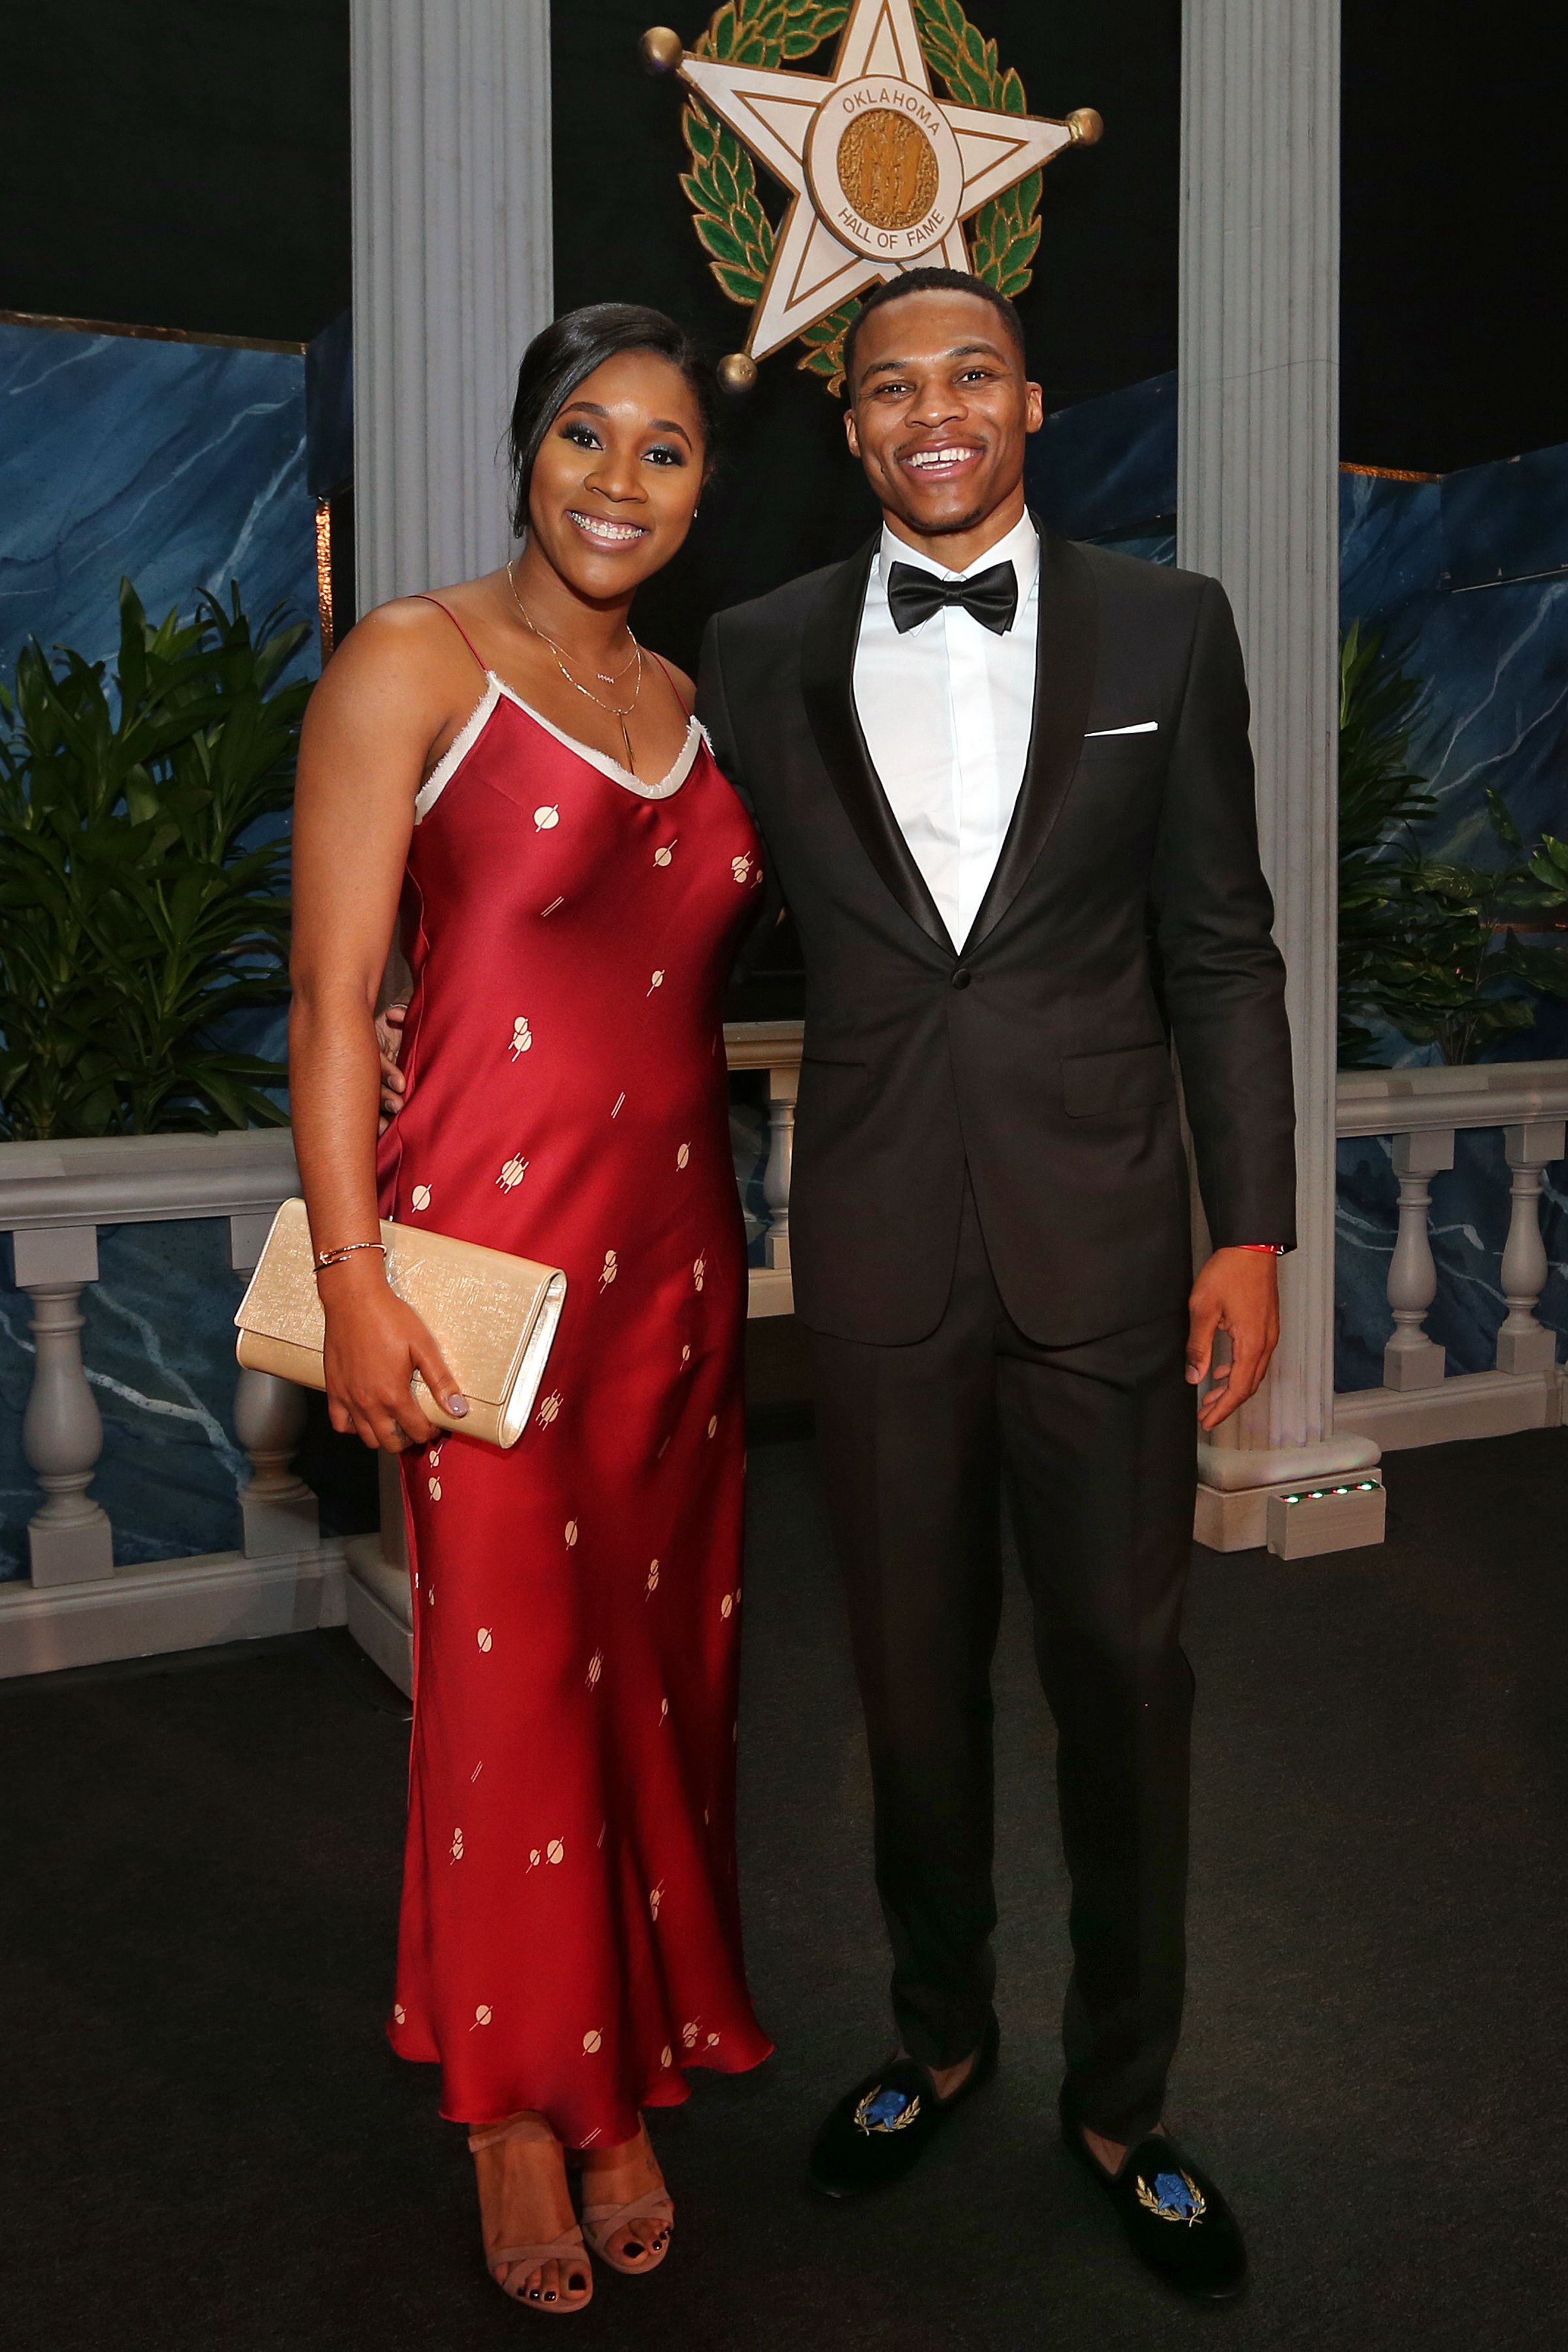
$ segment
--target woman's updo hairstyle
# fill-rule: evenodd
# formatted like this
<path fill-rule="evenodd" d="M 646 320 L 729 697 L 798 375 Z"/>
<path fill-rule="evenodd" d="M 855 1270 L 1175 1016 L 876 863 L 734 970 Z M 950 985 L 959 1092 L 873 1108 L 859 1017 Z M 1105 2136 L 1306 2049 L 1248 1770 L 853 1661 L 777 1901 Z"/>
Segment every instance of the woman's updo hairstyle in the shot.
<path fill-rule="evenodd" d="M 531 478 L 537 456 L 553 422 L 578 386 L 606 361 L 626 352 L 647 351 L 663 358 L 681 373 L 695 399 L 702 426 L 705 459 L 711 457 L 720 412 L 720 397 L 715 372 L 687 331 L 663 312 L 640 305 L 606 302 L 584 306 L 559 317 L 531 341 L 521 363 L 509 430 L 510 467 L 514 488 L 512 523 L 515 537 L 523 537 L 527 525 Z"/>

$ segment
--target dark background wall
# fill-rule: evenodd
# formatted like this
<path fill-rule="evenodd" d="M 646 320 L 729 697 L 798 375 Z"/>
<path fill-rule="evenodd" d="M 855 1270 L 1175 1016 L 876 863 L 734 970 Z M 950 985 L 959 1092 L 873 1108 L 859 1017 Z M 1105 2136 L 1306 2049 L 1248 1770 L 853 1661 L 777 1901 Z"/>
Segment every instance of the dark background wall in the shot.
<path fill-rule="evenodd" d="M 10 12 L 0 96 L 0 308 L 306 341 L 345 308 L 349 295 L 348 0 L 54 0 Z M 1345 0 L 1343 455 L 1358 462 L 1440 471 L 1568 438 L 1568 379 L 1556 349 L 1568 241 L 1558 116 L 1568 79 L 1568 33 L 1560 0 L 1521 0 L 1494 11 L 1436 12 L 1428 0 Z M 1109 127 L 1100 149 L 1063 158 L 1045 174 L 1044 236 L 1026 307 L 1036 364 L 1055 405 L 1162 372 L 1175 362 L 1179 0 L 968 0 L 969 14 L 1022 74 L 1031 104 L 1045 113 L 1097 104 Z M 654 299 L 694 320 L 718 352 L 740 342 L 745 318 L 708 276 L 679 186 L 679 92 L 640 73 L 634 44 L 649 18 L 669 13 L 689 39 L 706 19 L 706 0 L 558 0 L 553 10 L 559 294 L 563 305 L 613 294 Z M 687 646 L 699 610 L 838 551 L 868 520 L 829 398 L 781 354 L 736 419 L 732 457 L 664 616 L 673 646 Z"/>
<path fill-rule="evenodd" d="M 349 0 L 47 0 L 7 9 L 0 89 L 0 308 L 279 340 L 307 341 L 350 302 Z"/>

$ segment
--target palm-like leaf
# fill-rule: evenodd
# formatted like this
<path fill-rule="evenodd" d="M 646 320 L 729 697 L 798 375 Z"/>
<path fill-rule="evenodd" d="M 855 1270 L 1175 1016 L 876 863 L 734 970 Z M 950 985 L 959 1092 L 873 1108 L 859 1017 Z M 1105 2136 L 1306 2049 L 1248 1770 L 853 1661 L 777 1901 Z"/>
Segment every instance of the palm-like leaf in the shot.
<path fill-rule="evenodd" d="M 289 924 L 286 843 L 255 838 L 258 824 L 289 807 L 299 730 L 310 683 L 284 677 L 308 631 L 268 614 L 254 634 L 234 590 L 229 605 L 205 594 L 194 617 L 151 624 L 129 582 L 121 587 L 121 639 L 113 677 L 68 649 L 53 663 L 35 642 L 22 649 L 13 688 L 0 698 L 0 1135 L 46 1137 L 279 1122 L 284 1115 L 265 1089 L 282 1081 L 284 1066 L 228 1049 L 215 1032 L 228 1013 L 285 1000 Z"/>

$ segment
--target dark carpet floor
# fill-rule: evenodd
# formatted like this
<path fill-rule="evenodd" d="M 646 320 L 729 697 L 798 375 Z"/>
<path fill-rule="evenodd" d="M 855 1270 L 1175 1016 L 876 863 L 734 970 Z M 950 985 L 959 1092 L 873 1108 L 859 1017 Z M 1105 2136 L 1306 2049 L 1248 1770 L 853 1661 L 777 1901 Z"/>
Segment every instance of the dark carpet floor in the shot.
<path fill-rule="evenodd" d="M 802 2187 L 801 2151 L 823 2101 L 883 2052 L 885 1956 L 868 1880 L 866 1780 L 840 1616 L 806 1445 L 755 1450 L 742 1748 L 744 1859 L 752 1982 L 780 2054 L 751 2079 L 709 2083 L 657 2132 L 681 2213 L 674 2255 L 657 2283 L 599 2276 L 595 2307 L 567 2332 L 575 2347 L 756 2352 L 1096 2352 L 1222 2339 L 1236 2352 L 1463 2352 L 1568 2343 L 1568 1434 L 1547 1433 L 1394 1457 L 1387 1549 L 1299 1564 L 1198 1554 L 1188 1631 L 1200 1688 L 1189 2027 L 1173 2090 L 1172 2118 L 1222 2177 L 1250 2233 L 1256 2276 L 1248 2301 L 1226 2314 L 1190 2313 L 1131 2264 L 1102 2201 L 1054 2143 L 1055 2028 L 1066 1959 L 1047 1717 L 1031 1677 L 1022 1607 L 1011 1600 L 998 1663 L 1003 2071 L 900 2193 L 873 2207 L 823 2208 Z M 391 2059 L 380 2036 L 392 1950 L 406 1728 L 402 1703 L 339 1634 L 6 1686 L 0 1693 L 5 2050 L 0 2105 L 0 2334 L 14 2352 L 390 2352 L 520 2344 L 544 2323 L 504 2302 L 483 2275 L 461 2136 L 436 2121 L 434 2080 Z"/>

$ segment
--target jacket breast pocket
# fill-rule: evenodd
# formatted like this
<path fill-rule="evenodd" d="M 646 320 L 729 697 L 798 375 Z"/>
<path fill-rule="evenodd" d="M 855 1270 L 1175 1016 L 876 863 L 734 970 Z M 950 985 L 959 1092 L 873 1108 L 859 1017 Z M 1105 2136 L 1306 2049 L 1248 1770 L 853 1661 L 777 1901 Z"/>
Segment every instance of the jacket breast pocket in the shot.
<path fill-rule="evenodd" d="M 1175 1098 L 1175 1085 L 1169 1047 L 1163 1040 L 1095 1054 L 1065 1056 L 1061 1065 L 1064 1108 L 1070 1118 L 1114 1116 L 1140 1111 Z"/>

